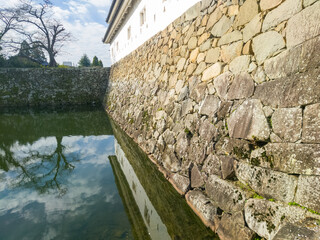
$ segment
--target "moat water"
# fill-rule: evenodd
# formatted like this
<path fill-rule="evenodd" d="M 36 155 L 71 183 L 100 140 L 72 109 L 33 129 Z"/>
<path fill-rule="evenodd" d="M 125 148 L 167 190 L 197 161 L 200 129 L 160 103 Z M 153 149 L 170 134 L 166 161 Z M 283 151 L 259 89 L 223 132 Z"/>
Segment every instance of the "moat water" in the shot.
<path fill-rule="evenodd" d="M 127 135 L 112 122 L 101 108 L 77 107 L 79 108 L 35 110 L 23 109 L 18 111 L 2 110 L 0 114 L 0 239 L 7 240 L 26 239 L 161 239 L 216 239 L 213 233 L 202 224 L 199 219 L 187 205 L 185 201 L 172 187 L 146 156 Z"/>

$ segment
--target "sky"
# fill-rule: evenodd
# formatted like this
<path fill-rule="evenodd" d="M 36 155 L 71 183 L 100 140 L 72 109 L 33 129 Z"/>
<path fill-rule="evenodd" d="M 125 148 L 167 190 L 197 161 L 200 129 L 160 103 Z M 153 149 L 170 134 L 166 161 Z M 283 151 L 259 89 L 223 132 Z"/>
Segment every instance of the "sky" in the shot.
<path fill-rule="evenodd" d="M 112 0 L 50 0 L 53 4 L 53 9 L 55 18 L 60 20 L 63 24 L 67 31 L 71 33 L 73 38 L 71 42 L 65 44 L 60 53 L 56 58 L 56 60 L 60 65 L 65 61 L 70 61 L 76 65 L 83 54 L 87 54 L 91 62 L 94 56 L 96 56 L 103 62 L 104 66 L 109 66 L 111 65 L 109 50 L 109 45 L 102 43 L 102 38 L 103 38 L 107 28 L 107 24 L 105 20 L 107 16 Z M 0 6 L 11 5 L 19 0 L 0 0 Z"/>

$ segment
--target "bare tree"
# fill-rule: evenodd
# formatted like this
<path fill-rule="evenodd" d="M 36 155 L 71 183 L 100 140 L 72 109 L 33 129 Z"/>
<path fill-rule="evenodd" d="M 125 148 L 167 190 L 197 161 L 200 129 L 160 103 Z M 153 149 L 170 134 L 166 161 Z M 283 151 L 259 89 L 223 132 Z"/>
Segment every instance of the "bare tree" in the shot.
<path fill-rule="evenodd" d="M 16 29 L 17 27 L 17 20 L 19 12 L 18 9 L 14 8 L 2 8 L 4 9 L 0 9 L 0 42 L 4 36 L 9 30 Z"/>

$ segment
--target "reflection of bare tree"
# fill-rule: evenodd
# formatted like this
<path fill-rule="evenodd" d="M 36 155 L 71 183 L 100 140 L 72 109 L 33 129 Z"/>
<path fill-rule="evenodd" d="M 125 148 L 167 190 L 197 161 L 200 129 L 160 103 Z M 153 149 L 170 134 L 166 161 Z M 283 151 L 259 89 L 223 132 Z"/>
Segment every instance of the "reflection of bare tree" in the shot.
<path fill-rule="evenodd" d="M 0 149 L 5 153 L 0 156 L 0 168 L 7 172 L 13 167 L 17 174 L 14 181 L 12 184 L 13 187 L 23 187 L 34 188 L 41 193 L 45 193 L 53 189 L 58 191 L 58 196 L 61 197 L 67 192 L 67 188 L 62 184 L 65 176 L 71 172 L 74 168 L 73 162 L 77 160 L 75 156 L 67 159 L 64 153 L 65 146 L 62 145 L 62 137 L 56 137 L 57 146 L 54 152 L 47 154 L 40 153 L 39 151 L 32 151 L 28 152 L 28 157 L 21 159 L 15 159 L 13 152 L 10 151 L 10 146 L 3 143 L 0 144 Z"/>

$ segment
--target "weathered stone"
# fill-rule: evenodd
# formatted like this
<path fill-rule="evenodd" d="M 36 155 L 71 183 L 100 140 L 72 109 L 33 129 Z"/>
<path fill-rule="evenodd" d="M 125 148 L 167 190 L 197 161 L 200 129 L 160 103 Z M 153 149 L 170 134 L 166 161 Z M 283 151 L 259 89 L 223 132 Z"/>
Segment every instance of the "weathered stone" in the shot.
<path fill-rule="evenodd" d="M 217 227 L 217 231 L 216 231 L 220 239 L 225 239 L 225 240 L 229 239 L 236 240 L 251 240 L 253 237 L 255 233 L 253 231 L 246 227 L 244 223 L 243 224 L 239 224 L 235 219 L 234 214 L 230 215 L 231 214 L 224 213 L 221 218 Z"/>
<path fill-rule="evenodd" d="M 320 143 L 320 103 L 317 104 L 309 105 L 305 108 L 303 116 L 303 121 L 302 140 L 303 142 L 314 143 Z"/>
<path fill-rule="evenodd" d="M 208 50 L 209 48 L 210 50 L 211 44 L 211 39 L 208 39 L 208 40 L 204 42 L 204 43 L 200 45 L 200 52 L 203 52 Z"/>
<path fill-rule="evenodd" d="M 214 229 L 214 224 L 213 220 L 216 215 L 218 214 L 217 209 L 210 201 L 210 199 L 203 194 L 200 190 L 191 190 L 193 191 L 189 191 L 186 195 L 186 198 L 187 202 L 199 217 L 203 220 L 205 225 Z"/>
<path fill-rule="evenodd" d="M 192 7 L 187 10 L 184 15 L 185 16 L 185 20 L 187 21 L 192 20 L 199 16 L 201 9 L 201 5 L 202 4 L 198 3 L 196 4 Z"/>
<path fill-rule="evenodd" d="M 304 9 L 299 13 L 292 17 L 288 22 L 286 32 L 287 46 L 289 48 L 299 44 L 307 40 L 317 36 L 320 34 L 320 2 L 318 1 L 313 5 Z"/>
<path fill-rule="evenodd" d="M 260 66 L 259 66 L 256 71 L 254 75 L 254 81 L 259 84 L 265 82 L 266 78 L 266 75 L 262 67 Z"/>
<path fill-rule="evenodd" d="M 227 17 L 224 14 L 221 19 L 214 25 L 211 31 L 211 34 L 216 37 L 220 37 L 226 33 L 232 25 L 232 21 Z"/>
<path fill-rule="evenodd" d="M 228 14 L 230 17 L 233 16 L 237 15 L 239 12 L 239 6 L 237 5 L 232 5 L 228 7 Z"/>
<path fill-rule="evenodd" d="M 223 15 L 220 9 L 221 8 L 216 8 L 216 10 L 211 14 L 207 23 L 206 29 L 209 30 L 215 23 L 219 21 L 219 20 L 222 16 Z"/>
<path fill-rule="evenodd" d="M 197 61 L 198 64 L 203 61 L 204 61 L 206 57 L 206 53 L 202 53 L 204 52 L 200 53 L 199 53 L 196 61 Z"/>
<path fill-rule="evenodd" d="M 190 186 L 190 182 L 189 178 L 188 178 L 177 173 L 176 173 L 169 179 L 172 180 L 175 187 L 181 195 L 184 195 L 188 190 Z"/>
<path fill-rule="evenodd" d="M 243 209 L 244 205 L 246 199 L 245 194 L 242 190 L 234 185 L 230 182 L 223 180 L 218 177 L 214 175 L 210 175 L 206 183 L 206 193 L 210 198 L 212 200 L 213 204 L 219 207 L 226 212 L 230 213 L 239 211 Z"/>
<path fill-rule="evenodd" d="M 224 45 L 227 44 L 241 40 L 242 40 L 242 34 L 241 32 L 236 30 L 236 31 L 231 32 L 226 34 L 222 36 L 218 42 L 218 46 Z"/>
<path fill-rule="evenodd" d="M 254 89 L 254 83 L 249 73 L 241 73 L 237 75 L 236 75 L 231 85 L 227 95 L 227 99 L 230 100 L 238 99 L 247 98 L 253 95 Z"/>
<path fill-rule="evenodd" d="M 240 162 L 235 162 L 235 169 L 236 175 L 239 180 L 245 184 L 249 185 L 252 189 L 264 197 L 268 199 L 275 199 L 284 202 L 288 203 L 293 201 L 295 192 L 297 185 L 297 178 L 289 175 L 285 173 L 275 171 L 263 168 L 250 165 L 246 163 Z"/>
<path fill-rule="evenodd" d="M 262 11 L 264 11 L 275 7 L 279 5 L 283 0 L 261 0 L 260 3 L 260 7 Z"/>
<path fill-rule="evenodd" d="M 179 74 L 178 76 L 178 74 L 174 74 L 170 76 L 169 81 L 169 86 L 168 84 L 169 88 L 174 88 L 177 82 Z M 183 59 L 182 62 L 183 64 Z"/>
<path fill-rule="evenodd" d="M 294 107 L 302 105 L 306 105 L 314 103 L 320 102 L 320 90 L 319 86 L 320 76 L 320 69 L 310 69 L 309 71 L 304 73 L 293 75 L 289 77 L 281 78 L 277 80 L 268 82 L 262 84 L 257 86 L 253 98 L 260 99 L 264 105 L 269 105 L 273 107 Z"/>
<path fill-rule="evenodd" d="M 218 62 L 214 64 L 205 70 L 204 70 L 202 78 L 202 81 L 207 81 L 212 79 L 220 74 L 222 70 L 222 63 L 220 62 Z"/>
<path fill-rule="evenodd" d="M 250 73 L 257 69 L 257 65 L 253 62 L 252 62 L 249 64 L 248 71 Z"/>
<path fill-rule="evenodd" d="M 190 62 L 192 63 L 196 62 L 199 52 L 199 48 L 197 48 L 193 50 L 190 55 Z"/>
<path fill-rule="evenodd" d="M 252 18 L 258 14 L 258 5 L 257 0 L 246 0 L 242 6 L 240 8 L 239 14 L 238 14 L 234 24 L 235 26 L 235 27 L 243 25 L 249 22 Z"/>
<path fill-rule="evenodd" d="M 184 58 L 182 58 L 178 61 L 177 66 L 177 70 L 178 72 L 182 70 L 183 69 L 186 62 L 186 59 Z"/>
<path fill-rule="evenodd" d="M 282 139 L 285 141 L 290 142 L 295 142 L 300 139 L 301 135 L 302 117 L 302 109 L 300 108 L 280 108 L 282 109 L 277 109 L 273 114 L 271 119 L 272 123 L 272 128 L 275 134 L 276 134 Z"/>
<path fill-rule="evenodd" d="M 303 0 L 303 7 L 305 8 L 310 5 L 319 0 Z"/>
<path fill-rule="evenodd" d="M 309 208 L 317 212 L 320 212 L 320 176 L 306 176 L 300 175 L 299 178 L 296 196 L 295 198 L 295 202 L 299 203 L 301 205 Z"/>
<path fill-rule="evenodd" d="M 229 45 L 225 45 L 221 47 L 221 57 L 223 61 L 224 62 L 229 63 L 236 57 L 241 55 L 241 54 L 243 43 L 242 41 L 238 41 L 238 42 L 233 43 Z"/>
<path fill-rule="evenodd" d="M 208 83 L 204 82 L 202 83 L 201 83 L 195 86 L 191 92 L 190 97 L 194 100 L 199 103 L 201 101 L 202 101 L 205 96 L 205 93 L 207 84 Z"/>
<path fill-rule="evenodd" d="M 267 14 L 263 22 L 262 31 L 265 31 L 272 27 L 276 26 L 280 23 L 290 18 L 300 11 L 302 10 L 302 1 L 300 0 L 286 0 L 279 6 Z"/>
<path fill-rule="evenodd" d="M 219 108 L 220 103 L 220 99 L 213 95 L 207 95 L 202 105 L 201 105 L 199 113 L 202 115 L 212 116 L 216 113 Z"/>
<path fill-rule="evenodd" d="M 280 171 L 292 174 L 317 175 L 320 175 L 320 144 L 308 144 L 286 143 L 269 143 L 264 147 L 266 151 L 266 156 L 272 161 L 274 170 Z"/>
<path fill-rule="evenodd" d="M 197 165 L 194 165 L 191 171 L 191 186 L 192 188 L 196 188 L 200 187 L 204 185 L 204 181 L 203 180 L 199 169 Z"/>
<path fill-rule="evenodd" d="M 183 101 L 181 107 L 182 107 L 181 110 L 181 115 L 184 116 L 191 112 L 193 109 L 193 104 L 191 99 L 187 99 Z"/>
<path fill-rule="evenodd" d="M 201 62 L 200 65 L 199 63 L 194 73 L 194 75 L 198 75 L 202 74 L 202 72 L 206 69 L 206 65 L 207 66 L 205 62 Z"/>
<path fill-rule="evenodd" d="M 263 111 L 261 102 L 258 100 L 247 100 L 241 105 L 233 112 L 228 120 L 228 128 L 230 137 L 235 138 L 241 138 L 251 140 L 265 140 L 269 138 L 270 131 L 269 130 L 268 124 Z"/>
<path fill-rule="evenodd" d="M 264 66 L 265 71 L 267 75 L 270 79 L 274 79 L 282 77 L 288 76 L 295 73 L 304 72 L 309 69 L 317 68 L 320 64 L 320 49 L 316 46 L 320 46 L 320 36 L 313 39 L 307 41 L 302 44 L 289 49 L 283 52 L 276 56 L 265 61 Z"/>
<path fill-rule="evenodd" d="M 176 172 L 180 170 L 181 170 L 181 163 L 177 158 L 174 153 L 173 148 L 172 150 L 173 146 L 168 145 L 166 150 L 162 155 L 161 160 L 163 164 L 164 168 L 171 172 Z M 158 145 L 159 147 L 159 144 L 164 145 L 163 147 L 164 149 L 165 143 L 160 141 L 163 140 L 160 136 L 159 138 Z"/>
<path fill-rule="evenodd" d="M 217 134 L 217 130 L 215 126 L 207 119 L 203 121 L 202 121 L 199 128 L 199 133 L 200 141 L 203 141 L 208 143 L 212 141 L 213 139 Z"/>
<path fill-rule="evenodd" d="M 192 74 L 197 67 L 197 65 L 193 63 L 189 64 L 186 71 L 186 75 L 188 75 L 188 76 Z"/>
<path fill-rule="evenodd" d="M 218 60 L 220 56 L 220 48 L 211 48 L 207 53 L 205 60 L 205 62 L 210 63 L 216 63 Z"/>
<path fill-rule="evenodd" d="M 191 50 L 196 48 L 197 46 L 197 41 L 198 41 L 196 37 L 191 37 L 189 41 L 188 42 L 188 49 L 190 49 Z"/>
<path fill-rule="evenodd" d="M 275 31 L 268 31 L 270 32 L 263 33 L 253 38 L 253 46 L 252 44 L 253 49 L 257 62 L 259 65 L 263 63 L 267 58 L 271 56 L 276 52 L 281 49 L 285 47 L 285 43 L 283 38 L 280 34 Z"/>
<path fill-rule="evenodd" d="M 266 117 L 270 117 L 273 113 L 274 112 L 272 108 L 269 106 L 264 106 L 263 109 L 264 112 Z"/>
<path fill-rule="evenodd" d="M 205 159 L 206 155 L 206 150 L 204 146 L 204 143 L 201 143 L 199 137 L 195 136 L 194 135 L 191 139 L 190 144 L 188 151 L 188 155 L 189 159 L 192 159 L 192 161 L 200 165 L 202 165 Z"/>
<path fill-rule="evenodd" d="M 305 220 L 294 223 L 286 223 L 282 226 L 273 239 L 274 240 L 280 240 L 295 239 L 298 237 L 299 239 L 312 240 L 316 240 L 320 239 L 320 229 L 319 224 L 317 224 L 318 220 L 316 219 L 305 219 Z"/>
<path fill-rule="evenodd" d="M 245 26 L 243 30 L 243 40 L 245 43 L 251 39 L 260 32 L 262 23 L 261 20 L 261 14 L 262 13 L 258 14 L 247 24 Z"/>
<path fill-rule="evenodd" d="M 245 219 L 250 229 L 256 232 L 258 235 L 267 239 L 273 239 L 276 234 L 283 225 L 287 223 L 295 223 L 299 221 L 303 220 L 309 217 L 318 219 L 318 216 L 310 213 L 308 211 L 296 206 L 290 206 L 286 204 L 277 203 L 262 199 L 249 199 L 246 203 L 244 208 L 245 214 Z"/>
<path fill-rule="evenodd" d="M 207 85 L 208 93 L 210 94 L 214 94 L 216 91 L 212 82 Z"/>
<path fill-rule="evenodd" d="M 222 120 L 226 117 L 227 117 L 229 113 L 233 103 L 232 101 L 225 101 L 220 104 L 220 107 L 217 113 L 217 118 L 218 120 Z"/>
<path fill-rule="evenodd" d="M 222 74 L 214 79 L 214 86 L 217 92 L 217 93 L 221 100 L 226 100 L 227 98 L 227 92 L 230 84 L 232 80 L 234 75 L 230 72 L 226 72 Z"/>
<path fill-rule="evenodd" d="M 210 154 L 205 160 L 202 168 L 202 172 L 204 176 L 206 181 L 207 181 L 208 177 L 212 175 L 222 176 L 221 175 L 221 164 L 220 160 L 216 155 Z"/>
<path fill-rule="evenodd" d="M 234 176 L 234 161 L 233 157 L 225 155 L 221 155 L 218 157 L 221 163 L 221 175 L 222 179 L 227 179 Z"/>
<path fill-rule="evenodd" d="M 239 74 L 241 72 L 247 72 L 248 70 L 249 65 L 251 57 L 248 55 L 242 55 L 237 57 L 231 61 L 229 67 L 230 71 L 234 74 Z"/>

